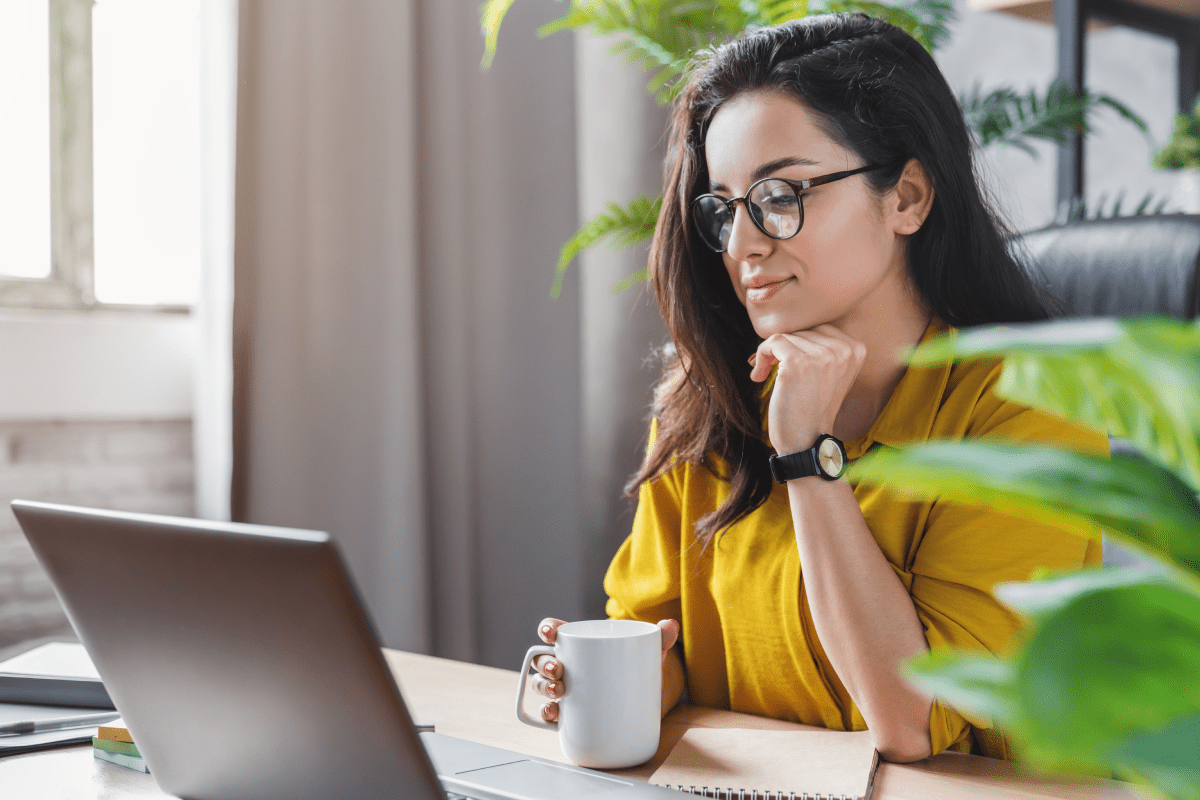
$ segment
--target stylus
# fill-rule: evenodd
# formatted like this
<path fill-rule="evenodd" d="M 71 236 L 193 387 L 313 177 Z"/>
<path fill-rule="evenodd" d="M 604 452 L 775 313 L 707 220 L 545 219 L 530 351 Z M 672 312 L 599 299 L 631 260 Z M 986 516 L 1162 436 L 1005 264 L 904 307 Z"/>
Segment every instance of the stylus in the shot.
<path fill-rule="evenodd" d="M 44 720 L 30 721 L 24 721 L 0 725 L 0 736 L 19 735 L 77 728 L 82 728 L 101 724 L 118 718 L 119 714 L 111 711 L 107 712 Z"/>

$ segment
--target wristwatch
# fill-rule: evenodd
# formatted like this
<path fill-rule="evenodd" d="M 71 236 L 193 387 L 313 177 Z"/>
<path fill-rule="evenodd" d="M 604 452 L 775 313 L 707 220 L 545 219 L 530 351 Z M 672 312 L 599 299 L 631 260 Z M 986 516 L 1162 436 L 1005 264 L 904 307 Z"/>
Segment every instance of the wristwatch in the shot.
<path fill-rule="evenodd" d="M 810 449 L 785 455 L 772 455 L 769 460 L 770 470 L 775 481 L 782 484 L 794 479 L 816 475 L 830 481 L 840 478 L 845 473 L 847 458 L 845 448 L 840 440 L 830 434 L 821 434 Z"/>

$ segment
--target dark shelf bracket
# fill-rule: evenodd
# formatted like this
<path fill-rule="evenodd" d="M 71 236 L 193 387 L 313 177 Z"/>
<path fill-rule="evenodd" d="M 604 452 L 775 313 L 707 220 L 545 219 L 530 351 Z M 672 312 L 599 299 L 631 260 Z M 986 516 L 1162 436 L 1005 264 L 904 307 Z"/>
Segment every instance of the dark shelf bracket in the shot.
<path fill-rule="evenodd" d="M 1093 19 L 1139 30 L 1173 40 L 1179 49 L 1178 102 L 1180 110 L 1191 110 L 1200 92 L 1200 20 L 1149 7 L 1127 0 L 1054 0 L 1054 10 L 1058 47 L 1058 79 L 1078 92 L 1084 89 L 1085 63 L 1085 27 L 1088 20 Z M 1082 199 L 1084 186 L 1083 176 L 1084 154 L 1082 137 L 1073 133 L 1058 147 L 1057 199 L 1059 214 Z"/>

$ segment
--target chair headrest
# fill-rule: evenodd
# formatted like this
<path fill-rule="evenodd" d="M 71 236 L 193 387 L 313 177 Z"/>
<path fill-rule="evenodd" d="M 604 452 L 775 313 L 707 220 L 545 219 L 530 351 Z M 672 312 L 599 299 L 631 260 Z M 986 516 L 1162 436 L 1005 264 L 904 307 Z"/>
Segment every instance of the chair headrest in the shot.
<path fill-rule="evenodd" d="M 1017 257 L 1046 279 L 1050 292 L 1063 303 L 1065 316 L 1122 316 L 1144 314 L 1163 314 L 1190 320 L 1200 314 L 1200 296 L 1196 273 L 1200 267 L 1200 215 L 1169 214 L 1082 221 L 1030 232 L 1017 239 Z"/>

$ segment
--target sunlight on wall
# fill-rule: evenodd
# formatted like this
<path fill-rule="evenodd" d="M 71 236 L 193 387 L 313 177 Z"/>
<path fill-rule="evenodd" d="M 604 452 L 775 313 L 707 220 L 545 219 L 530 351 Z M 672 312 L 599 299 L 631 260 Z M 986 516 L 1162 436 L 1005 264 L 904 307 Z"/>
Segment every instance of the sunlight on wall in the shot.
<path fill-rule="evenodd" d="M 197 297 L 200 261 L 201 204 L 200 200 L 199 39 L 200 0 L 97 0 L 93 12 L 95 239 L 95 288 L 97 300 L 109 303 L 192 304 Z"/>
<path fill-rule="evenodd" d="M 50 174 L 48 0 L 8 0 L 0 4 L 0 106 L 7 124 L 0 125 L 0 240 L 5 244 L 0 256 L 0 275 L 33 278 L 49 276 L 51 269 L 50 220 Z"/>

